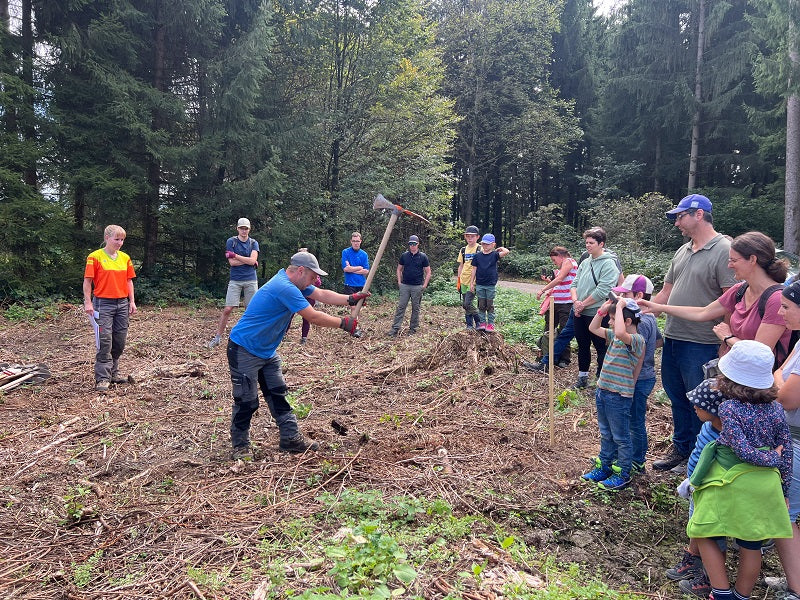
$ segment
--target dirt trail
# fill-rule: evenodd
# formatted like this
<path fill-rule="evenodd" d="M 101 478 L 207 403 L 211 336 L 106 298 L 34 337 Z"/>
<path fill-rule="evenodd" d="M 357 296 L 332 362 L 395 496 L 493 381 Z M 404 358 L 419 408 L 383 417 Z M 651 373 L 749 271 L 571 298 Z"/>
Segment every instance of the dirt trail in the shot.
<path fill-rule="evenodd" d="M 535 294 L 545 286 L 542 284 L 536 284 L 519 281 L 499 280 L 497 284 L 500 287 L 517 290 L 526 293 Z"/>

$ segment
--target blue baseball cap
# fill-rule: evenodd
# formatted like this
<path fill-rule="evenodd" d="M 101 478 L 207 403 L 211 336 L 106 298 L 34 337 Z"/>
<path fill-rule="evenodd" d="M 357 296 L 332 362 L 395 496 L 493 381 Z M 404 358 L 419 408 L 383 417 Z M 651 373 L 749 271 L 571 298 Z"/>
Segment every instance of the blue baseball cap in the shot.
<path fill-rule="evenodd" d="M 676 208 L 666 212 L 667 217 L 670 219 L 675 219 L 678 214 L 688 210 L 702 209 L 706 212 L 712 212 L 712 202 L 706 197 L 699 194 L 692 194 L 681 199 L 681 200 Z"/>
<path fill-rule="evenodd" d="M 495 243 L 496 239 L 494 235 L 490 233 L 486 233 L 483 237 L 481 241 L 482 245 L 484 243 L 490 244 L 491 243 Z"/>

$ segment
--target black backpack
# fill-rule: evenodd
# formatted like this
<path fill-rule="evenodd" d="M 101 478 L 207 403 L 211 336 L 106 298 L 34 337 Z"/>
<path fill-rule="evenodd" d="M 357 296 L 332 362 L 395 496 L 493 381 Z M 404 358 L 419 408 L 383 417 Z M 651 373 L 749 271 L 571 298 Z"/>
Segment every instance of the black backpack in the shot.
<path fill-rule="evenodd" d="M 788 344 L 788 348 L 784 348 L 779 339 L 776 343 L 775 350 L 775 358 L 774 369 L 779 368 L 792 351 L 797 342 L 800 337 L 800 331 L 796 330 L 792 330 Z M 758 302 L 758 312 L 761 319 L 763 319 L 767 302 L 771 296 L 775 291 L 782 290 L 784 286 L 780 284 L 776 284 L 767 288 L 761 295 Z M 736 304 L 742 300 L 748 286 L 748 282 L 743 282 L 737 291 L 735 296 Z"/>

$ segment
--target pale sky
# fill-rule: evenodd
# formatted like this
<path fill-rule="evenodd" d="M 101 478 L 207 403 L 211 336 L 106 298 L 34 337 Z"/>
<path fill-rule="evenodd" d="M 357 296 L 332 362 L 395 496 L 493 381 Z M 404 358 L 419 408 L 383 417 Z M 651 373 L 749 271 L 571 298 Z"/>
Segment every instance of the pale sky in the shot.
<path fill-rule="evenodd" d="M 607 15 L 614 6 L 619 3 L 619 0 L 593 0 L 593 4 L 597 7 L 600 14 Z"/>

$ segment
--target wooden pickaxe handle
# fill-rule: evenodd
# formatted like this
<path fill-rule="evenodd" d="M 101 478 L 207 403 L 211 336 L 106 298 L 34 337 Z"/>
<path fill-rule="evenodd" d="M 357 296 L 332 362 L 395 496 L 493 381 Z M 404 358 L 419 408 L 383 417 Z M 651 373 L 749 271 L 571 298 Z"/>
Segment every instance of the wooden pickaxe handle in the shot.
<path fill-rule="evenodd" d="M 392 232 L 400 213 L 397 209 L 394 209 L 391 216 L 383 237 L 368 274 L 362 291 L 368 292 L 384 252 L 388 244 Z M 357 319 L 364 302 L 363 298 L 357 304 L 352 317 Z"/>

